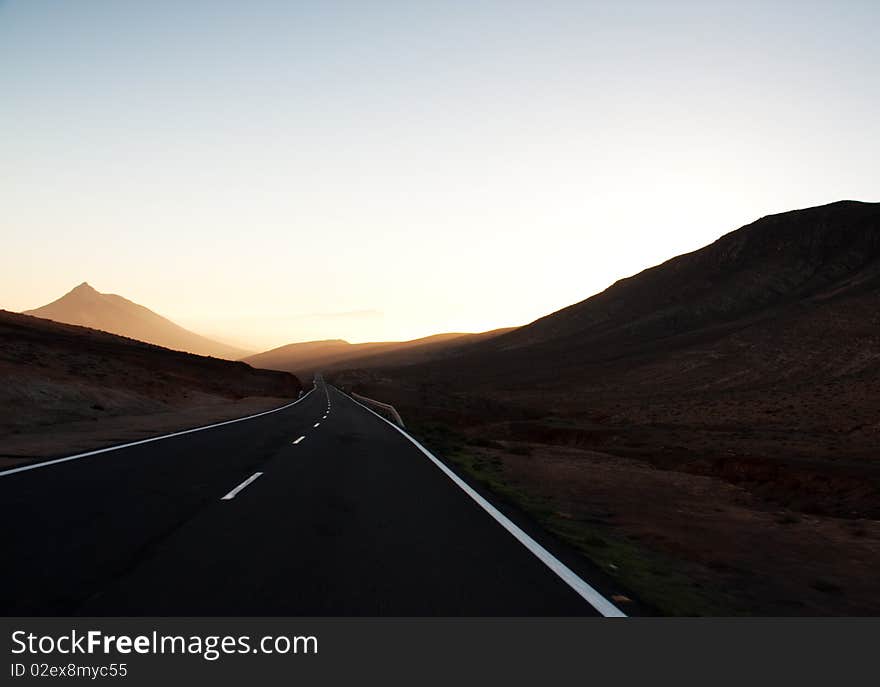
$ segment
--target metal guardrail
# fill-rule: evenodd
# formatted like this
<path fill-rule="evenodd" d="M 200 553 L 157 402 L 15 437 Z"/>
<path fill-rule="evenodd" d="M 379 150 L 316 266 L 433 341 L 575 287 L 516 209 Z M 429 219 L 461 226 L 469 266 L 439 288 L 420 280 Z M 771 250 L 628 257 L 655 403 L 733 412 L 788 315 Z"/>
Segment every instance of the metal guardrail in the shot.
<path fill-rule="evenodd" d="M 398 411 L 391 405 L 363 396 L 352 391 L 351 396 L 364 403 L 375 406 L 387 412 L 398 426 L 405 428 L 405 425 Z"/>

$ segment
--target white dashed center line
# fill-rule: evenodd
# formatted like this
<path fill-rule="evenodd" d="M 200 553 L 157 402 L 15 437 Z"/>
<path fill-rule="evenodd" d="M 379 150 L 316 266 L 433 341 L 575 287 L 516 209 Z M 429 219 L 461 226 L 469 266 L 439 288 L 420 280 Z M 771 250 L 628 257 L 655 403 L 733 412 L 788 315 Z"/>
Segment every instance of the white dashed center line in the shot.
<path fill-rule="evenodd" d="M 236 495 L 253 482 L 263 474 L 262 472 L 256 472 L 250 477 L 220 499 L 223 500 L 229 500 L 234 499 Z"/>
<path fill-rule="evenodd" d="M 300 442 L 304 440 L 305 437 L 304 436 L 300 436 L 300 437 L 291 443 L 294 445 L 299 444 Z"/>

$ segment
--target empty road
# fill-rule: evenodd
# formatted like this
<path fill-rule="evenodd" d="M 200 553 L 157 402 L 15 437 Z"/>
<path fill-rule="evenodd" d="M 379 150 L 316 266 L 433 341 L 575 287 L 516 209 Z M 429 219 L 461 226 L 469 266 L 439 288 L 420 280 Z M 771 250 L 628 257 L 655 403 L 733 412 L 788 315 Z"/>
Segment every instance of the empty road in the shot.
<path fill-rule="evenodd" d="M 539 616 L 618 614 L 617 608 L 528 536 L 513 533 L 404 434 L 319 378 L 316 388 L 295 404 L 260 416 L 33 469 L 0 473 L 3 565 L 0 604 L 2 615 L 271 616 Z"/>

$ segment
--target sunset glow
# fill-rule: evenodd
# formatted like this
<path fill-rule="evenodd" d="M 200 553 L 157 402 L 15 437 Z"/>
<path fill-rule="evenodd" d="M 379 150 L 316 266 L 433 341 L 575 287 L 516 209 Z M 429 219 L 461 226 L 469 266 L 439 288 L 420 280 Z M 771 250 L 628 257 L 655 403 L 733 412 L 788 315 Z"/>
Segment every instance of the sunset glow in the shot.
<path fill-rule="evenodd" d="M 343 338 L 353 341 L 407 339 L 442 331 L 479 331 L 526 322 L 585 298 L 627 275 L 704 244 L 763 215 L 842 199 L 879 200 L 876 67 L 880 62 L 880 7 L 877 3 L 787 2 L 671 3 L 516 2 L 383 3 L 381 12 L 353 2 L 60 2 L 16 0 L 0 3 L 0 155 L 3 251 L 0 260 L 0 308 L 19 311 L 45 304 L 86 280 L 102 292 L 119 293 L 197 332 L 256 350 L 301 340 Z"/>

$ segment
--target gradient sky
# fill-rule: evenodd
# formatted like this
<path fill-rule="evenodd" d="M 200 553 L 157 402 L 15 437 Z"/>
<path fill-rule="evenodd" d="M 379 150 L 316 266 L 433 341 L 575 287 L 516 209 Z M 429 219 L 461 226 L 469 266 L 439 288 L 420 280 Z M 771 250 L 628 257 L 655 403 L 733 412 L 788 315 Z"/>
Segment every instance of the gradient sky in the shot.
<path fill-rule="evenodd" d="M 315 338 L 402 339 L 443 331 L 476 331 L 529 321 L 598 292 L 615 280 L 699 246 L 762 215 L 844 199 L 880 201 L 880 1 L 630 2 L 478 1 L 409 2 L 317 1 L 0 0 L 0 307 L 17 311 L 45 304 L 85 280 L 101 291 L 123 294 L 194 330 L 256 349 Z"/>

